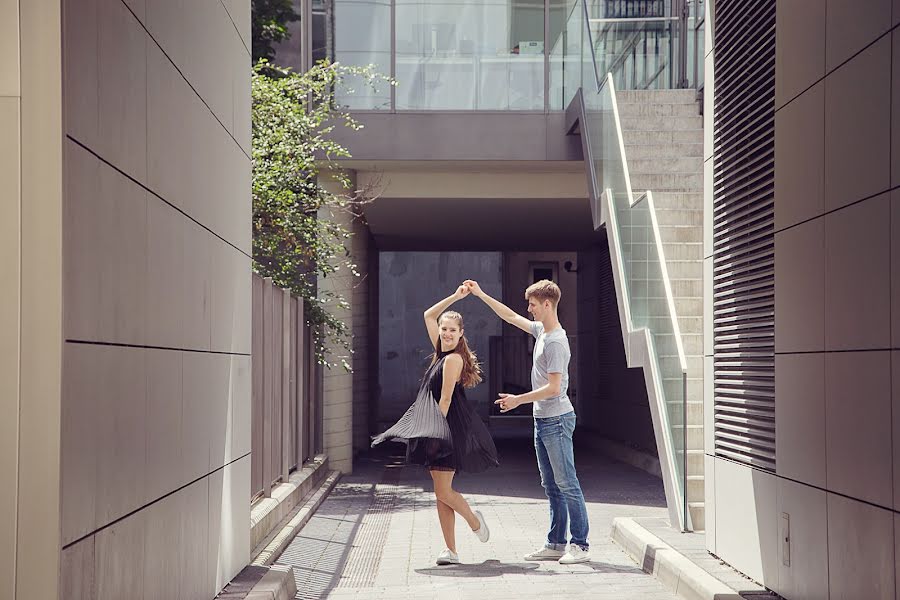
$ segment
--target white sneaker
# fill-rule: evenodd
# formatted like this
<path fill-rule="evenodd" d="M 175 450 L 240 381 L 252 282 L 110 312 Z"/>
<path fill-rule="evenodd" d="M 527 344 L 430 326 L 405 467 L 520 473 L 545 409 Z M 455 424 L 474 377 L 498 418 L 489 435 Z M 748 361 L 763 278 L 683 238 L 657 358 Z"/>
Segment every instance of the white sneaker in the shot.
<path fill-rule="evenodd" d="M 564 565 L 581 563 L 590 561 L 591 557 L 589 551 L 584 549 L 577 545 L 570 544 L 568 550 L 558 561 L 559 563 Z"/>
<path fill-rule="evenodd" d="M 482 514 L 480 511 L 474 511 L 474 513 L 478 519 L 480 525 L 479 529 L 475 530 L 474 532 L 480 541 L 484 543 L 488 541 L 490 536 L 490 532 L 488 527 Z"/>
<path fill-rule="evenodd" d="M 448 549 L 444 549 L 438 556 L 436 560 L 436 565 L 446 565 L 459 564 L 460 562 L 457 554 L 453 552 Z"/>
<path fill-rule="evenodd" d="M 564 554 L 562 551 L 554 549 L 545 546 L 540 549 L 530 553 L 524 556 L 524 560 L 531 561 L 553 560 L 555 561 L 559 560 Z"/>

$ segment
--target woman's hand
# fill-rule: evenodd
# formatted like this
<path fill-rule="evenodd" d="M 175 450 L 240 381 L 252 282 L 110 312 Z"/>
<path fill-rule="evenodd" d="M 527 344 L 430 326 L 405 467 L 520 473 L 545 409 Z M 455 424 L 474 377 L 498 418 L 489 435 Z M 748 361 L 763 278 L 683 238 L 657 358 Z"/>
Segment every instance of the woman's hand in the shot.
<path fill-rule="evenodd" d="M 456 300 L 460 300 L 468 296 L 471 290 L 468 286 L 464 285 L 460 285 L 455 292 L 454 297 Z"/>
<path fill-rule="evenodd" d="M 483 293 L 481 287 L 476 281 L 472 280 L 466 280 L 463 285 L 467 287 L 471 293 L 473 293 L 476 297 L 480 297 Z"/>

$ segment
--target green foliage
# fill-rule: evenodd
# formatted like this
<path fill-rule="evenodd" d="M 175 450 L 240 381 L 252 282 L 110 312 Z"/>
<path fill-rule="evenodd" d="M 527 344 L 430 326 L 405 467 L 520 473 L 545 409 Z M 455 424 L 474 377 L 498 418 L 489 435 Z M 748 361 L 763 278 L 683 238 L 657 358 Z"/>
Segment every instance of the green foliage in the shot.
<path fill-rule="evenodd" d="M 293 0 L 251 0 L 252 55 L 255 62 L 261 59 L 272 60 L 275 55 L 274 44 L 278 43 L 290 38 L 290 33 L 287 28 L 289 23 L 300 20 L 300 16 L 293 10 Z"/>
<path fill-rule="evenodd" d="M 351 231 L 326 216 L 342 213 L 358 216 L 361 204 L 372 200 L 374 189 L 355 190 L 350 179 L 333 161 L 350 157 L 350 152 L 328 136 L 336 127 L 343 126 L 358 130 L 362 127 L 350 114 L 335 106 L 333 90 L 346 77 L 361 78 L 371 86 L 386 79 L 375 74 L 371 67 L 359 68 L 321 62 L 305 73 L 294 73 L 259 61 L 252 76 L 253 252 L 256 272 L 306 300 L 306 319 L 316 332 L 316 355 L 320 363 L 332 367 L 327 340 L 332 339 L 342 351 L 335 360 L 350 371 L 350 327 L 329 310 L 330 306 L 349 308 L 348 301 L 337 293 L 316 291 L 316 280 L 340 272 L 360 277 L 349 250 Z M 335 193 L 321 183 L 328 176 L 339 184 L 340 190 Z"/>

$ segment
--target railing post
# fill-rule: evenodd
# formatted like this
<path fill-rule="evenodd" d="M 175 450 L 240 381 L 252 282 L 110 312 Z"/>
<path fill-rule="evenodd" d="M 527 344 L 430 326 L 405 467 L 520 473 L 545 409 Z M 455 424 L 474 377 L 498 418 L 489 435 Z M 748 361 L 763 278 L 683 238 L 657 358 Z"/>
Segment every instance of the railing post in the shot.
<path fill-rule="evenodd" d="M 308 394 L 308 388 L 306 380 L 307 367 L 306 362 L 307 355 L 305 351 L 306 339 L 306 334 L 304 310 L 304 302 L 302 297 L 297 297 L 296 341 L 296 349 L 297 408 L 295 425 L 297 433 L 295 450 L 298 469 L 302 468 L 306 454 L 306 441 L 308 436 L 305 427 L 306 411 L 305 407 Z"/>
<path fill-rule="evenodd" d="M 273 306 L 274 286 L 272 278 L 265 278 L 263 286 L 263 300 L 262 304 L 263 316 L 263 347 L 262 358 L 263 370 L 262 439 L 263 452 L 262 463 L 263 493 L 265 497 L 271 496 L 271 485 L 273 480 L 272 451 L 273 438 L 272 433 L 273 424 L 274 386 L 274 341 Z"/>

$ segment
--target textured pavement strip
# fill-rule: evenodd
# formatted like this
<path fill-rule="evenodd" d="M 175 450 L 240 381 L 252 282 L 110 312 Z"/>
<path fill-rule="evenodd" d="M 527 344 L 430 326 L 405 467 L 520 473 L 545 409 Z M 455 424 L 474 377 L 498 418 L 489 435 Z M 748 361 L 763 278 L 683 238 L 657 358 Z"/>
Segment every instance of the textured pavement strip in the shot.
<path fill-rule="evenodd" d="M 576 450 L 577 467 L 588 504 L 592 561 L 587 564 L 564 566 L 554 562 L 528 563 L 521 558 L 544 541 L 548 519 L 547 501 L 540 484 L 531 439 L 498 441 L 502 467 L 479 475 L 459 474 L 454 484 L 474 508 L 482 510 L 492 533 L 489 543 L 480 544 L 461 518 L 456 517 L 457 545 L 462 566 L 437 567 L 433 560 L 444 547 L 429 475 L 422 468 L 402 466 L 400 444 L 355 459 L 353 474 L 344 477 L 276 563 L 293 565 L 299 598 L 355 600 L 455 599 L 568 598 L 666 600 L 676 598 L 651 576 L 646 574 L 608 538 L 612 519 L 619 516 L 667 518 L 661 481 L 627 465 Z"/>

